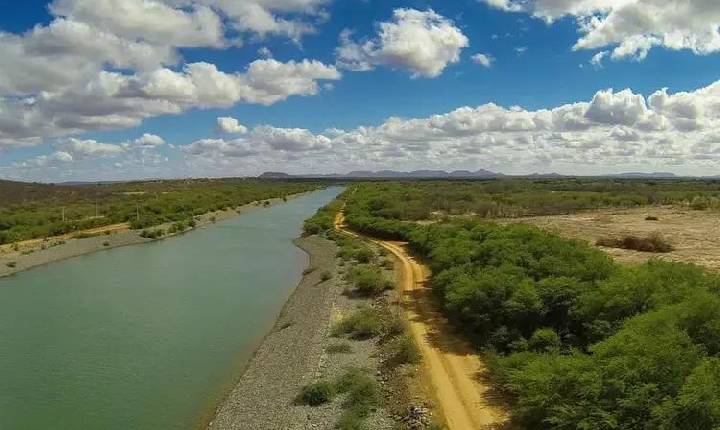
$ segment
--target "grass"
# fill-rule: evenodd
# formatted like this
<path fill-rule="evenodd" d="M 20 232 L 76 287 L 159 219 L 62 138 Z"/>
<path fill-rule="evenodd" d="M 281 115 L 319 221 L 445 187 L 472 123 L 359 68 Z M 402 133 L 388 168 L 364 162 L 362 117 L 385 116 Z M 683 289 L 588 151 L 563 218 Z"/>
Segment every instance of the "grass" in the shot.
<path fill-rule="evenodd" d="M 324 380 L 303 386 L 295 401 L 298 405 L 319 406 L 332 401 L 338 395 L 344 395 L 343 406 L 344 410 L 336 426 L 339 430 L 350 430 L 365 429 L 364 422 L 369 415 L 376 409 L 380 402 L 380 392 L 376 380 L 363 369 L 353 367 L 348 369 L 332 383 Z"/>
<path fill-rule="evenodd" d="M 353 313 L 344 317 L 334 328 L 333 333 L 336 336 L 347 336 L 352 339 L 361 340 L 372 338 L 377 336 L 382 333 L 383 325 L 381 319 L 376 310 L 369 306 L 361 306 Z"/>
<path fill-rule="evenodd" d="M 364 421 L 380 403 L 380 394 L 377 383 L 366 371 L 358 368 L 349 368 L 336 382 L 336 391 L 347 395 L 343 404 L 345 410 L 337 424 L 336 428 L 343 430 L 353 430 L 365 428 Z"/>
<path fill-rule="evenodd" d="M 596 245 L 604 247 L 618 248 L 638 251 L 642 252 L 659 253 L 666 253 L 674 250 L 673 246 L 659 235 L 658 234 L 654 234 L 648 237 L 644 238 L 631 235 L 626 236 L 622 238 L 601 238 L 596 241 Z"/>

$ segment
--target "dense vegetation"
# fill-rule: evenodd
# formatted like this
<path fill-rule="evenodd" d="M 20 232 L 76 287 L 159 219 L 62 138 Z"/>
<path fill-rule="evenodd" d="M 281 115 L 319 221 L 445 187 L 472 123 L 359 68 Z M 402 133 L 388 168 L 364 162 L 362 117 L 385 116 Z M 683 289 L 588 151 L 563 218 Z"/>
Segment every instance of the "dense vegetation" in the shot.
<path fill-rule="evenodd" d="M 295 183 L 238 179 L 197 179 L 193 180 L 175 180 L 68 186 L 17 183 L 0 181 L 0 244 L 36 238 L 54 236 L 117 223 L 130 222 L 132 228 L 139 229 L 170 222 L 177 223 L 178 228 L 190 225 L 194 216 L 217 210 L 233 208 L 255 201 L 280 197 L 317 188 L 317 183 Z"/>
<path fill-rule="evenodd" d="M 489 197 L 485 193 L 473 194 L 470 190 L 485 190 L 493 183 L 424 183 L 390 184 L 360 184 L 346 194 L 346 222 L 356 230 L 382 237 L 407 240 L 415 251 L 425 258 L 433 271 L 432 286 L 449 317 L 482 349 L 490 353 L 492 373 L 499 387 L 512 401 L 514 422 L 522 429 L 720 429 L 720 277 L 693 265 L 655 261 L 633 266 L 616 264 L 602 252 L 583 242 L 565 239 L 533 227 L 521 225 L 500 226 L 477 218 L 453 219 L 426 225 L 406 221 L 427 217 L 441 200 L 446 213 L 478 212 L 471 206 Z M 600 205 L 660 203 L 690 204 L 700 196 L 711 200 L 714 183 L 655 183 L 639 182 L 577 183 L 565 180 L 556 182 L 527 182 L 516 195 L 508 191 L 516 182 L 494 185 L 503 190 L 496 197 L 518 214 L 586 209 L 589 202 Z M 560 193 L 570 202 L 544 205 L 538 204 L 542 197 Z M 536 187 L 537 199 L 523 190 Z"/>
<path fill-rule="evenodd" d="M 419 220 L 469 214 L 485 218 L 556 214 L 563 214 L 606 207 L 630 207 L 654 204 L 682 204 L 697 209 L 720 208 L 720 181 L 578 179 L 514 179 L 475 181 L 420 181 L 367 183 L 356 186 L 360 193 L 353 195 L 352 203 L 361 205 L 374 217 L 389 220 Z"/>

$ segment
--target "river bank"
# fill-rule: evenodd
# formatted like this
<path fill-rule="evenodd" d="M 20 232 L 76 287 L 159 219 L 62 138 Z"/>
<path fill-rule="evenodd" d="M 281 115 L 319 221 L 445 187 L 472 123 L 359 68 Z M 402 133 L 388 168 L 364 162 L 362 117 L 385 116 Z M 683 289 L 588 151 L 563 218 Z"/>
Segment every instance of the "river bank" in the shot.
<path fill-rule="evenodd" d="M 60 237 L 52 237 L 39 240 L 26 241 L 15 246 L 9 244 L 0 246 L 0 278 L 18 273 L 36 267 L 104 250 L 150 242 L 164 239 L 188 232 L 214 223 L 264 208 L 270 207 L 307 194 L 306 192 L 286 196 L 286 198 L 276 198 L 253 202 L 232 209 L 210 212 L 196 217 L 196 226 L 183 232 L 168 234 L 156 239 L 141 237 L 141 230 L 131 230 L 127 228 L 110 229 L 106 233 L 94 234 L 89 237 L 73 237 L 69 235 Z M 169 223 L 151 228 L 148 230 L 168 230 L 173 224 Z"/>
<path fill-rule="evenodd" d="M 395 352 L 386 335 L 362 340 L 337 337 L 335 328 L 341 319 L 356 312 L 359 307 L 372 307 L 381 315 L 397 314 L 400 301 L 399 291 L 391 290 L 377 298 L 363 298 L 354 293 L 345 276 L 355 263 L 338 257 L 338 247 L 336 242 L 317 236 L 299 238 L 295 243 L 309 254 L 309 266 L 299 284 L 287 301 L 274 326 L 261 343 L 234 386 L 212 416 L 199 427 L 208 430 L 274 429 L 293 430 L 334 430 L 347 407 L 344 400 L 330 402 L 317 406 L 300 405 L 296 400 L 303 387 L 316 382 L 336 380 L 349 369 L 362 369 L 377 382 L 382 400 L 366 420 L 366 427 L 375 430 L 407 428 L 420 429 L 429 426 L 429 419 L 419 414 L 425 414 L 428 394 L 416 383 L 418 368 L 415 364 L 392 364 Z M 393 268 L 387 272 L 392 276 Z"/>

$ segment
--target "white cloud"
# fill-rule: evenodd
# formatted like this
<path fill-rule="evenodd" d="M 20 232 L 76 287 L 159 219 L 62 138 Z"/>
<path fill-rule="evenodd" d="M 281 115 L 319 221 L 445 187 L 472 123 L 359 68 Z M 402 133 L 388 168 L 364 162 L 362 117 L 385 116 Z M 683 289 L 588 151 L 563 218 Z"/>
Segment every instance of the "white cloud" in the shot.
<path fill-rule="evenodd" d="M 282 128 L 265 125 L 258 126 L 235 138 L 201 139 L 187 145 L 179 145 L 182 160 L 168 161 L 158 152 L 130 149 L 128 144 L 112 145 L 92 141 L 68 144 L 65 139 L 56 145 L 54 153 L 27 161 L 8 174 L 19 176 L 35 171 L 42 179 L 48 173 L 37 165 L 65 166 L 63 172 L 72 169 L 79 176 L 84 163 L 94 160 L 122 163 L 123 172 L 135 172 L 134 176 L 187 175 L 237 175 L 256 174 L 266 170 L 286 170 L 297 173 L 324 173 L 362 169 L 396 168 L 399 164 L 405 169 L 432 168 L 454 169 L 483 167 L 510 173 L 556 170 L 566 173 L 585 174 L 638 170 L 671 170 L 680 172 L 714 174 L 720 166 L 720 80 L 710 86 L 687 92 L 673 93 L 663 89 L 646 96 L 627 90 L 602 90 L 588 100 L 537 110 L 500 106 L 491 103 L 475 107 L 465 106 L 446 113 L 420 118 L 390 118 L 377 126 L 363 126 L 347 130 L 332 129 L 316 132 L 302 128 Z M 160 143 L 160 138 L 143 136 L 131 142 Z"/>
<path fill-rule="evenodd" d="M 237 119 L 230 117 L 218 117 L 217 120 L 217 128 L 219 132 L 227 134 L 244 134 L 248 132 L 248 128 L 239 123 Z"/>
<path fill-rule="evenodd" d="M 238 43 L 239 34 L 291 36 L 296 42 L 301 35 L 312 30 L 312 25 L 304 19 L 324 20 L 323 6 L 330 0 L 245 0 L 241 2 L 226 0 L 55 0 L 48 6 L 53 18 L 47 25 L 38 25 L 21 35 L 0 32 L 0 149 L 36 145 L 45 139 L 104 129 L 136 126 L 146 118 L 169 114 L 178 114 L 193 108 L 229 107 L 237 103 L 273 104 L 295 95 L 315 95 L 321 90 L 318 81 L 340 79 L 340 74 L 335 67 L 311 60 L 280 62 L 270 59 L 251 62 L 246 71 L 221 72 L 215 65 L 202 62 L 183 64 L 179 48 L 206 47 L 222 48 Z M 264 24 L 258 21 L 242 24 L 247 16 L 263 16 L 271 21 Z"/>
<path fill-rule="evenodd" d="M 471 58 L 473 62 L 486 68 L 490 68 L 495 60 L 493 57 L 488 54 L 479 53 L 475 54 L 471 57 Z"/>
<path fill-rule="evenodd" d="M 219 16 L 212 9 L 194 2 L 187 9 L 174 7 L 160 0 L 56 0 L 49 6 L 53 15 L 88 24 L 128 40 L 143 40 L 156 45 L 163 45 L 193 47 L 203 47 L 207 46 L 220 47 L 225 44 L 223 24 Z"/>
<path fill-rule="evenodd" d="M 128 75 L 115 72 L 100 71 L 93 79 L 57 92 L 41 92 L 33 96 L 0 99 L 0 143 L 30 141 L 37 142 L 43 137 L 59 136 L 91 130 L 136 126 L 145 118 L 168 114 L 176 114 L 195 108 L 229 107 L 237 103 L 251 103 L 269 105 L 294 96 L 314 95 L 320 91 L 318 80 L 338 80 L 341 74 L 332 66 L 328 66 L 316 61 L 307 61 L 282 63 L 272 59 L 254 61 L 244 73 L 228 73 L 218 70 L 215 65 L 207 63 L 194 63 L 186 65 L 181 72 L 163 68 L 147 73 Z"/>
<path fill-rule="evenodd" d="M 126 149 L 138 149 L 142 150 L 155 149 L 165 145 L 165 142 L 163 138 L 157 135 L 153 134 L 145 133 L 141 137 L 136 139 L 132 141 L 125 142 L 122 146 Z"/>
<path fill-rule="evenodd" d="M 89 157 L 100 157 L 117 155 L 122 153 L 126 150 L 122 146 L 98 142 L 94 140 L 82 140 L 74 138 L 68 138 L 60 141 L 54 146 L 58 149 L 73 156 L 72 159 L 81 159 Z"/>
<path fill-rule="evenodd" d="M 253 129 L 250 139 L 258 144 L 264 144 L 275 150 L 279 150 L 293 152 L 300 152 L 329 149 L 331 140 L 325 136 L 321 135 L 315 135 L 306 129 L 292 128 L 277 128 L 269 126 L 260 126 Z"/>
<path fill-rule="evenodd" d="M 603 67 L 602 63 L 609 53 L 608 51 L 601 51 L 597 53 L 591 58 L 590 63 L 594 68 L 599 69 Z"/>
<path fill-rule="evenodd" d="M 450 168 L 472 165 L 493 166 L 518 173 L 519 168 L 539 169 L 551 166 L 577 166 L 569 173 L 587 173 L 593 169 L 599 173 L 643 166 L 703 168 L 707 171 L 720 166 L 720 81 L 697 91 L 670 94 L 664 89 L 646 97 L 628 90 L 617 91 L 609 90 L 599 91 L 591 100 L 531 111 L 517 107 L 502 107 L 491 103 L 476 107 L 463 107 L 445 114 L 413 119 L 390 118 L 378 126 L 344 130 L 330 129 L 317 134 L 308 130 L 258 126 L 241 139 L 230 141 L 217 140 L 184 148 L 187 154 L 213 161 L 212 166 L 225 169 L 234 166 L 232 158 L 252 159 L 260 166 L 290 167 L 294 171 L 317 172 L 343 171 L 361 168 L 390 168 L 400 163 L 407 168 Z"/>
<path fill-rule="evenodd" d="M 24 168 L 34 168 L 57 167 L 74 162 L 72 155 L 63 151 L 57 151 L 47 155 L 42 155 L 29 159 L 18 164 L 17 167 Z"/>
<path fill-rule="evenodd" d="M 395 9 L 393 16 L 393 21 L 380 23 L 378 37 L 362 42 L 352 41 L 352 33 L 348 30 L 341 33 L 340 44 L 336 51 L 339 66 L 356 71 L 370 70 L 377 66 L 385 66 L 397 69 L 408 69 L 414 77 L 438 77 L 449 64 L 458 62 L 461 50 L 469 45 L 468 39 L 452 21 L 430 10 L 422 11 L 411 9 Z"/>
<path fill-rule="evenodd" d="M 575 44 L 574 49 L 596 49 L 612 47 L 612 59 L 631 58 L 643 60 L 652 47 L 659 46 L 674 50 L 687 49 L 697 54 L 707 54 L 720 51 L 720 2 L 712 0 L 503 0 L 480 0 L 494 7 L 513 12 L 524 12 L 549 22 L 568 16 L 575 17 L 582 36 Z"/>

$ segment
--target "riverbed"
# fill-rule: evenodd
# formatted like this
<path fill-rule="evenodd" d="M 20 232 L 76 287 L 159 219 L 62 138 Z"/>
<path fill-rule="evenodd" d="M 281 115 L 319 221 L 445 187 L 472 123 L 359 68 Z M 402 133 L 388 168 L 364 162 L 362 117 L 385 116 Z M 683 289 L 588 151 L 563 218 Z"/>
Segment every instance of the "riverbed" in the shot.
<path fill-rule="evenodd" d="M 291 242 L 300 234 L 303 220 L 334 198 L 342 189 L 331 188 L 294 199 L 287 203 L 236 217 L 179 237 L 87 255 L 34 269 L 0 280 L 0 428 L 9 429 L 192 429 L 218 405 L 273 322 L 300 278 L 308 256 Z"/>

